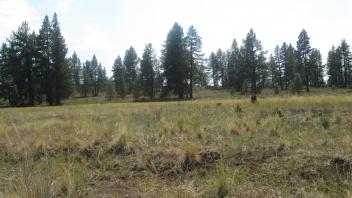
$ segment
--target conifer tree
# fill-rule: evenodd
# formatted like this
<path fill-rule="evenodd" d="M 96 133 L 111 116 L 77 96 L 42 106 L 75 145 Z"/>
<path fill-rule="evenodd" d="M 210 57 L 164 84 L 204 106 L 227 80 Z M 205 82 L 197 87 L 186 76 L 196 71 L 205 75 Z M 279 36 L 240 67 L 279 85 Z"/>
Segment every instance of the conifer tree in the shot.
<path fill-rule="evenodd" d="M 237 80 L 238 79 L 236 74 L 239 64 L 238 66 L 239 50 L 238 45 L 236 39 L 234 39 L 232 43 L 231 47 L 228 53 L 227 71 L 226 84 L 225 82 L 226 87 L 233 89 L 236 88 Z"/>
<path fill-rule="evenodd" d="M 283 55 L 283 65 L 284 75 L 283 79 L 285 87 L 285 89 L 288 89 L 294 77 L 294 68 L 296 64 L 295 51 L 294 47 L 290 44 L 289 43 L 288 47 L 286 43 L 283 43 L 281 47 L 281 52 Z"/>
<path fill-rule="evenodd" d="M 306 31 L 303 29 L 299 35 L 298 37 L 297 46 L 297 64 L 298 62 L 296 72 L 301 76 L 305 77 L 303 81 L 306 88 L 306 91 L 309 92 L 310 73 L 309 57 L 311 52 L 310 39 Z"/>
<path fill-rule="evenodd" d="M 69 66 L 68 62 L 66 58 L 67 50 L 66 46 L 65 41 L 62 35 L 58 19 L 56 13 L 54 13 L 52 24 L 52 47 L 51 62 L 52 60 L 53 85 L 52 89 L 54 94 L 55 101 L 55 105 L 61 105 L 61 100 L 67 98 L 71 94 L 72 90 L 72 86 Z"/>
<path fill-rule="evenodd" d="M 261 41 L 257 40 L 255 32 L 254 32 L 252 28 L 247 35 L 245 40 L 243 42 L 242 54 L 243 58 L 243 66 L 247 69 L 249 77 L 248 80 L 250 80 L 251 84 L 251 93 L 255 95 L 257 92 L 257 84 L 259 81 L 259 74 L 262 69 L 267 66 L 266 65 L 265 60 L 265 56 L 264 56 L 266 52 L 262 49 Z"/>
<path fill-rule="evenodd" d="M 42 25 L 39 31 L 39 34 L 37 38 L 37 49 L 38 61 L 41 72 L 40 74 L 41 76 L 41 88 L 46 98 L 45 97 L 46 102 L 50 105 L 54 105 L 54 95 L 52 87 L 53 87 L 53 79 L 54 73 L 53 75 L 52 54 L 52 26 L 49 20 L 49 17 L 46 15 L 42 23 Z"/>
<path fill-rule="evenodd" d="M 72 75 L 72 79 L 76 92 L 80 93 L 81 83 L 81 76 L 82 71 L 81 64 L 80 60 L 77 55 L 76 52 L 74 52 L 71 59 L 70 60 L 71 69 Z"/>
<path fill-rule="evenodd" d="M 202 52 L 202 40 L 197 31 L 195 27 L 193 25 L 189 27 L 186 38 L 186 42 L 188 53 L 189 68 L 190 90 L 189 89 L 190 99 L 194 98 L 193 97 L 193 91 L 194 81 L 196 80 L 201 81 L 202 75 L 203 75 L 201 65 L 202 67 L 203 62 L 203 58 L 204 54 Z"/>
<path fill-rule="evenodd" d="M 145 47 L 142 58 L 141 63 L 141 72 L 140 76 L 142 83 L 142 94 L 151 98 L 149 99 L 153 99 L 154 97 L 154 87 L 155 73 L 154 69 L 156 62 L 155 50 L 153 49 L 152 44 L 148 43 Z"/>
<path fill-rule="evenodd" d="M 175 23 L 172 29 L 169 31 L 165 45 L 165 49 L 163 51 L 164 55 L 163 56 L 163 67 L 164 71 L 163 75 L 165 78 L 165 85 L 163 88 L 163 92 L 161 97 L 165 97 L 171 90 L 174 94 L 178 95 L 179 99 L 184 99 L 188 85 L 187 80 L 187 56 L 186 52 L 184 35 L 182 27 L 177 23 Z"/>
<path fill-rule="evenodd" d="M 135 80 L 136 82 L 137 76 L 137 66 L 139 62 L 139 60 L 136 52 L 133 47 L 131 47 L 127 50 L 126 50 L 123 62 L 123 64 L 125 68 L 125 76 L 128 94 L 132 93 L 132 92 L 134 85 Z"/>
<path fill-rule="evenodd" d="M 341 67 L 343 75 L 343 86 L 346 87 L 347 85 L 351 85 L 352 76 L 351 63 L 351 56 L 350 47 L 345 39 L 344 38 L 341 42 L 340 46 L 339 46 L 341 58 Z"/>
<path fill-rule="evenodd" d="M 121 57 L 119 55 L 115 60 L 112 71 L 113 73 L 113 78 L 115 86 L 115 91 L 118 96 L 122 98 L 123 98 L 126 96 L 127 92 L 127 86 L 125 78 L 125 68 L 122 63 Z"/>
<path fill-rule="evenodd" d="M 324 70 L 322 62 L 322 57 L 320 51 L 316 49 L 312 49 L 309 59 L 310 75 L 310 84 L 315 87 L 319 87 L 323 85 L 324 85 L 324 81 L 323 77 L 324 73 Z"/>

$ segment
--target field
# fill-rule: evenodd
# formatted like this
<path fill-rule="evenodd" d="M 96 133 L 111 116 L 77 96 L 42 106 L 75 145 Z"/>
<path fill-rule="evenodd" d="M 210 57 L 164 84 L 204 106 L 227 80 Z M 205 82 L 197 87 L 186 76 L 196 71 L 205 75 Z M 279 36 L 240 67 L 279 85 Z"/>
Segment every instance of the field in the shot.
<path fill-rule="evenodd" d="M 0 197 L 347 197 L 352 196 L 352 96 L 350 91 L 341 91 L 337 94 L 327 90 L 322 94 L 315 94 L 313 89 L 313 94 L 296 96 L 285 94 L 275 96 L 270 93 L 263 93 L 256 104 L 251 104 L 248 96 L 234 96 L 218 91 L 202 91 L 195 101 L 139 103 L 105 103 L 103 99 L 87 104 L 78 104 L 73 100 L 67 101 L 63 107 L 7 108 L 0 110 Z"/>

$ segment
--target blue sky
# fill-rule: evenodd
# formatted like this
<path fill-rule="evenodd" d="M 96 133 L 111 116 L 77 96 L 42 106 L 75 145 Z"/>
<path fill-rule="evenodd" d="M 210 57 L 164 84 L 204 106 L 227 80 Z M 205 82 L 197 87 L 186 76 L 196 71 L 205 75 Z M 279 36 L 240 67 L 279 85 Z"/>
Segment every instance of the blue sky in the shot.
<path fill-rule="evenodd" d="M 207 54 L 220 48 L 227 50 L 235 37 L 240 44 L 250 28 L 254 28 L 258 38 L 262 41 L 264 48 L 270 52 L 274 49 L 275 45 L 286 41 L 295 45 L 299 33 L 304 27 L 311 38 L 311 45 L 321 50 L 325 62 L 327 52 L 333 44 L 337 45 L 343 38 L 352 44 L 352 1 L 345 0 L 216 0 L 87 0 L 0 0 L 0 41 L 4 41 L 24 20 L 28 21 L 32 29 L 37 32 L 46 13 L 51 17 L 54 12 L 58 13 L 59 19 L 69 50 L 69 55 L 76 51 L 82 61 L 90 59 L 94 53 L 105 68 L 110 70 L 115 58 L 119 55 L 123 56 L 125 50 L 131 46 L 135 48 L 140 56 L 146 43 L 151 42 L 155 48 L 159 52 L 169 30 L 176 21 L 183 26 L 185 33 L 191 24 L 195 25 L 203 39 L 203 51 Z"/>

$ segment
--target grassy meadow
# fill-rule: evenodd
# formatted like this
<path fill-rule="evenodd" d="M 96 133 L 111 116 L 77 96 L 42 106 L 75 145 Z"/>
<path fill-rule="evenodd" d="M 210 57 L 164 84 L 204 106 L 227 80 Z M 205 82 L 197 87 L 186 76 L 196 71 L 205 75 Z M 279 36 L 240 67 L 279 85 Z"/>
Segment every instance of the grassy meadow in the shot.
<path fill-rule="evenodd" d="M 352 197 L 352 99 L 351 90 L 341 90 L 337 93 L 327 89 L 323 94 L 317 91 L 307 95 L 273 94 L 269 89 L 260 95 L 256 104 L 252 104 L 248 96 L 231 95 L 227 92 L 203 90 L 197 93 L 195 101 L 171 102 L 133 103 L 126 100 L 122 102 L 106 103 L 104 98 L 91 100 L 79 99 L 66 101 L 64 106 L 58 107 L 6 108 L 0 109 L 0 197 L 171 197 Z"/>

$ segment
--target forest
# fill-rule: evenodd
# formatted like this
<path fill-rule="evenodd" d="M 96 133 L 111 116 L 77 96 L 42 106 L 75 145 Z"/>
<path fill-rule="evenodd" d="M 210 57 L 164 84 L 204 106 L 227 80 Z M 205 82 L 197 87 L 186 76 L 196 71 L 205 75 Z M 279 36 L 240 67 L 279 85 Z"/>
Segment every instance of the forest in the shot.
<path fill-rule="evenodd" d="M 135 100 L 142 98 L 146 100 L 160 99 L 175 96 L 181 99 L 193 99 L 193 87 L 202 87 L 218 89 L 226 89 L 244 94 L 249 93 L 254 95 L 264 88 L 272 88 L 276 90 L 291 90 L 294 94 L 304 90 L 308 92 L 310 87 L 350 87 L 352 83 L 351 54 L 349 45 L 344 38 L 339 46 L 332 46 L 325 64 L 323 64 L 322 56 L 319 50 L 310 45 L 310 38 L 304 28 L 300 33 L 296 44 L 286 43 L 278 44 L 270 55 L 264 49 L 254 30 L 250 30 L 241 43 L 234 39 L 229 50 L 217 49 L 206 58 L 202 50 L 202 39 L 194 26 L 189 27 L 186 33 L 177 22 L 173 26 L 167 36 L 159 58 L 151 43 L 145 45 L 143 53 L 140 58 L 132 46 L 126 50 L 123 58 L 118 55 L 112 67 L 112 76 L 108 76 L 106 71 L 94 54 L 91 60 L 81 61 L 75 52 L 71 57 L 67 53 L 68 49 L 64 38 L 61 33 L 60 25 L 56 12 L 51 20 L 46 15 L 38 32 L 32 31 L 27 22 L 23 22 L 21 26 L 9 36 L 6 42 L 2 44 L 0 55 L 0 97 L 11 106 L 32 106 L 44 103 L 51 105 L 61 105 L 63 100 L 72 96 L 86 97 L 106 94 L 108 100 L 118 97 L 123 98 L 131 94 Z"/>

